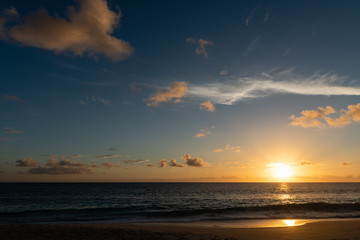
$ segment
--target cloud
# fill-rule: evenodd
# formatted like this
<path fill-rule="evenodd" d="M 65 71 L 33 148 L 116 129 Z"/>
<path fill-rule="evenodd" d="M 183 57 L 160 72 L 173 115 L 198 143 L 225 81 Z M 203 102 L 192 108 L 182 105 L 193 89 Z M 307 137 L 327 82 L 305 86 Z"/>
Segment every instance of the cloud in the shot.
<path fill-rule="evenodd" d="M 191 155 L 187 154 L 186 153 L 183 157 L 184 160 L 186 165 L 194 167 L 201 167 L 205 165 L 205 163 L 202 158 L 196 157 L 192 158 Z"/>
<path fill-rule="evenodd" d="M 92 167 L 85 164 L 81 162 L 72 162 L 68 160 L 63 156 L 61 156 L 59 161 L 58 161 L 54 158 L 50 159 L 45 165 L 44 167 L 39 166 L 41 167 L 32 168 L 27 172 L 30 174 L 42 174 L 57 175 L 78 174 L 89 174 L 93 173 Z"/>
<path fill-rule="evenodd" d="M 26 159 L 22 159 L 16 160 L 16 166 L 19 167 L 35 167 L 39 166 L 39 163 L 32 159 L 33 158 L 30 158 Z"/>
<path fill-rule="evenodd" d="M 102 163 L 102 166 L 104 166 L 109 169 L 113 168 L 114 167 L 121 167 L 121 165 L 119 164 L 114 164 L 110 162 L 106 162 Z"/>
<path fill-rule="evenodd" d="M 257 50 L 259 43 L 258 45 L 260 38 L 261 40 L 262 35 L 257 36 L 255 39 L 252 40 L 243 53 L 244 56 L 247 55 L 252 52 L 256 50 Z"/>
<path fill-rule="evenodd" d="M 41 174 L 58 175 L 77 174 L 92 174 L 93 172 L 93 170 L 89 167 L 75 167 L 59 166 L 55 166 L 53 167 L 41 167 L 33 168 L 28 171 L 28 173 L 33 174 Z"/>
<path fill-rule="evenodd" d="M 223 149 L 221 148 L 215 148 L 213 151 L 217 153 L 225 151 L 231 151 L 237 153 L 241 152 L 241 147 L 239 146 L 232 146 L 228 144 L 227 143 Z"/>
<path fill-rule="evenodd" d="M 152 163 L 147 163 L 146 166 L 149 167 L 154 167 L 154 164 Z"/>
<path fill-rule="evenodd" d="M 174 82 L 171 87 L 168 88 L 164 90 L 158 90 L 156 94 L 151 96 L 147 99 L 145 101 L 147 102 L 147 106 L 155 107 L 159 105 L 159 103 L 166 102 L 171 102 L 171 101 L 175 103 L 181 102 L 182 98 L 186 96 L 186 93 L 188 89 L 186 82 L 180 81 L 178 82 Z"/>
<path fill-rule="evenodd" d="M 215 107 L 211 102 L 212 101 L 204 101 L 206 102 L 202 102 L 200 105 L 200 109 L 203 110 L 205 110 L 210 112 L 214 112 L 216 108 Z"/>
<path fill-rule="evenodd" d="M 98 155 L 97 158 L 106 159 L 110 158 L 125 157 L 129 157 L 129 155 L 124 155 L 112 154 L 109 154 L 105 155 Z"/>
<path fill-rule="evenodd" d="M 56 52 L 56 53 L 71 52 L 75 55 L 81 56 L 86 53 L 90 56 L 94 56 L 98 54 L 102 54 L 113 60 L 121 60 L 129 57 L 134 51 L 128 42 L 117 38 L 112 35 L 115 29 L 119 24 L 121 13 L 112 11 L 108 8 L 108 3 L 104 0 L 78 0 L 79 7 L 69 6 L 67 12 L 67 18 L 62 18 L 56 15 L 50 16 L 46 9 L 41 8 L 37 12 L 28 14 L 22 17 L 20 23 L 13 25 L 2 23 L 1 36 L 8 41 L 19 43 L 26 46 L 30 46 L 44 49 Z"/>
<path fill-rule="evenodd" d="M 340 166 L 350 166 L 355 165 L 355 163 L 349 162 L 342 162 L 341 161 Z"/>
<path fill-rule="evenodd" d="M 83 100 L 75 101 L 80 105 L 87 105 L 91 103 L 100 103 L 104 105 L 111 105 L 111 102 L 110 101 L 99 96 L 93 96 L 91 97 L 87 97 Z"/>
<path fill-rule="evenodd" d="M 169 161 L 168 162 L 168 166 L 173 167 L 185 167 L 185 165 L 181 163 L 177 163 L 176 160 L 177 159 L 173 159 Z"/>
<path fill-rule="evenodd" d="M 134 160 L 123 160 L 121 161 L 127 164 L 141 163 L 149 161 L 148 159 L 138 159 Z"/>
<path fill-rule="evenodd" d="M 267 8 L 266 11 L 264 18 L 264 22 L 267 22 L 268 21 L 270 16 L 271 10 L 270 8 Z"/>
<path fill-rule="evenodd" d="M 20 134 L 23 132 L 18 130 L 17 130 L 11 127 L 5 127 L 4 129 L 3 127 L 3 132 L 9 134 Z"/>
<path fill-rule="evenodd" d="M 167 161 L 166 163 L 166 159 L 161 159 L 158 164 L 158 167 L 162 168 L 166 167 Z"/>
<path fill-rule="evenodd" d="M 11 139 L 6 137 L 0 137 L 0 141 L 11 141 Z"/>
<path fill-rule="evenodd" d="M 251 20 L 252 22 L 252 20 L 254 16 L 254 14 L 256 11 L 260 6 L 259 3 L 256 7 L 251 10 L 245 21 L 247 27 L 249 24 Z"/>
<path fill-rule="evenodd" d="M 341 85 L 346 79 L 333 74 L 321 74 L 317 73 L 310 76 L 306 76 L 294 74 L 292 69 L 281 71 L 282 72 L 261 74 L 260 76 L 241 77 L 235 80 L 224 82 L 215 82 L 198 85 L 189 85 L 188 94 L 191 96 L 209 100 L 214 103 L 219 104 L 231 105 L 236 102 L 251 99 L 262 98 L 270 95 L 281 94 L 312 95 L 332 96 L 337 95 L 360 96 L 360 87 L 356 86 L 345 86 Z"/>
<path fill-rule="evenodd" d="M 196 45 L 195 54 L 196 55 L 202 55 L 206 58 L 208 58 L 208 54 L 206 46 L 212 46 L 213 44 L 213 42 L 209 40 L 201 39 L 203 38 L 197 39 L 191 38 L 187 38 L 186 41 L 188 42 Z"/>
<path fill-rule="evenodd" d="M 318 128 L 337 127 L 341 127 L 350 124 L 354 122 L 360 122 L 360 103 L 354 105 L 349 105 L 346 110 L 342 109 L 337 113 L 332 106 L 328 106 L 324 108 L 320 107 L 316 110 L 305 110 L 301 112 L 301 116 L 297 117 L 293 115 L 289 118 L 293 121 L 289 124 L 292 126 L 300 126 L 306 128 L 316 127 Z M 328 115 L 332 114 L 336 114 L 336 112 L 338 117 L 333 118 Z"/>
<path fill-rule="evenodd" d="M 325 123 L 321 122 L 321 120 L 325 118 L 327 115 L 332 114 L 336 112 L 331 106 L 328 106 L 324 108 L 320 107 L 319 106 L 317 110 L 305 110 L 301 112 L 301 116 L 296 118 L 293 114 L 290 118 L 292 121 L 290 125 L 293 126 L 300 126 L 306 128 L 313 127 L 317 127 L 321 128 L 326 126 Z"/>
<path fill-rule="evenodd" d="M 308 161 L 304 160 L 306 161 L 301 161 L 300 164 L 301 166 L 310 165 L 314 165 L 314 163 L 310 161 Z"/>
<path fill-rule="evenodd" d="M 2 95 L 1 98 L 5 101 L 16 101 L 21 103 L 25 103 L 27 102 L 14 95 Z"/>
<path fill-rule="evenodd" d="M 294 47 L 289 47 L 291 48 L 287 48 L 284 52 L 282 56 L 285 57 L 287 56 L 293 51 Z"/>
<path fill-rule="evenodd" d="M 226 67 L 224 67 L 220 72 L 219 74 L 222 76 L 228 75 L 228 68 Z"/>
<path fill-rule="evenodd" d="M 198 138 L 199 138 L 203 137 L 212 133 L 211 131 L 204 129 L 200 129 L 200 131 L 194 136 Z"/>
<path fill-rule="evenodd" d="M 217 152 L 223 152 L 224 150 L 220 148 L 216 148 L 212 151 Z"/>

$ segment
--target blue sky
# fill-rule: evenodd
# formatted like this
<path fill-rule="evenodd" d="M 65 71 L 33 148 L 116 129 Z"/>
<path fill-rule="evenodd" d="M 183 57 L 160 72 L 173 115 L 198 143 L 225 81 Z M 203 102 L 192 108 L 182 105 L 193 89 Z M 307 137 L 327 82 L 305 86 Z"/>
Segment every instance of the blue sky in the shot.
<path fill-rule="evenodd" d="M 360 93 L 359 78 L 359 19 L 360 4 L 356 1 L 328 1 L 324 2 L 302 1 L 229 1 L 225 2 L 189 1 L 106 1 L 102 0 L 60 1 L 1 1 L 0 30 L 1 67 L 0 110 L 0 181 L 251 181 L 272 181 L 271 167 L 273 163 L 288 164 L 293 170 L 293 181 L 358 181 L 359 134 L 360 108 L 357 104 Z M 161 167 L 160 160 L 164 160 L 165 166 Z"/>

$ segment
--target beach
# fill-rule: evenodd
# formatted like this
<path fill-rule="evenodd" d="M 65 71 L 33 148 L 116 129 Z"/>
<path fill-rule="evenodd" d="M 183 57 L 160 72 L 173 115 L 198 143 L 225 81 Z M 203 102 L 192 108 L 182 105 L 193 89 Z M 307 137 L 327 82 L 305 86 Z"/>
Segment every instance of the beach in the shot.
<path fill-rule="evenodd" d="M 330 221 L 310 222 L 300 226 L 284 227 L 240 227 L 206 226 L 186 224 L 157 224 L 153 223 L 149 224 L 54 224 L 14 224 L 0 225 L 0 239 L 4 240 L 37 239 L 35 240 L 50 239 L 56 240 L 65 239 L 76 239 L 97 240 L 101 239 L 110 240 L 116 239 L 127 240 L 181 240 L 215 240 L 260 239 L 277 240 L 281 239 L 294 240 L 307 240 L 311 239 L 322 240 L 338 240 L 342 239 L 351 240 L 360 239 L 360 220 L 335 220 Z"/>

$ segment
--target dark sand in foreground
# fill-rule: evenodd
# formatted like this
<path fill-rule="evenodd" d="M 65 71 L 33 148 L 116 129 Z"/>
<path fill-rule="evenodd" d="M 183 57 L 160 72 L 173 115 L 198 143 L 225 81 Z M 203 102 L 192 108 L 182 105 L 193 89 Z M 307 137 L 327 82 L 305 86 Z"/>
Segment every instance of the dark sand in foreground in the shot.
<path fill-rule="evenodd" d="M 304 240 L 339 240 L 360 239 L 360 220 L 340 221 L 333 221 L 313 222 L 301 226 L 289 227 L 248 228 L 238 228 L 194 226 L 184 225 L 186 226 L 167 224 L 41 224 L 15 225 L 0 225 L 0 240 L 17 239 L 25 239 L 30 240 L 34 239 L 55 240 L 62 239 L 107 240 L 119 239 L 126 240 L 137 240 L 141 239 L 160 240 L 186 240 L 196 240 L 200 239 L 207 240 L 216 240 L 225 239 L 229 240 L 240 239 L 260 239 L 279 240 L 283 239 Z"/>

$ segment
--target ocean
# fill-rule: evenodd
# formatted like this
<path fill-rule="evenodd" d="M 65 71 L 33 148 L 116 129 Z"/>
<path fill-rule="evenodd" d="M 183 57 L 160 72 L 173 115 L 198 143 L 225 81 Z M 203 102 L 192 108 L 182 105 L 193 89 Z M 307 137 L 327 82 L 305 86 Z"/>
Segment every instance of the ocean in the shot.
<path fill-rule="evenodd" d="M 315 219 L 338 218 L 360 218 L 360 183 L 0 183 L 0 224 L 15 223 L 67 223 L 80 222 L 85 223 L 94 222 L 99 223 L 176 222 L 213 221 L 263 219 Z"/>

